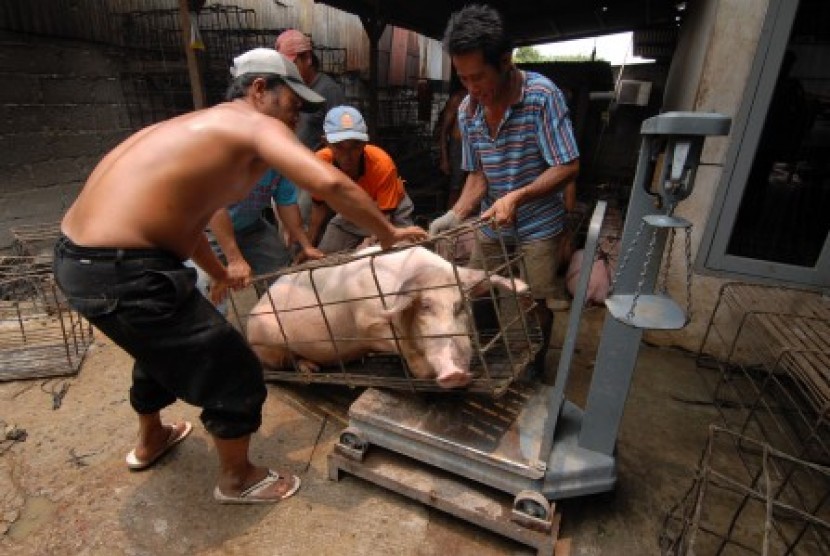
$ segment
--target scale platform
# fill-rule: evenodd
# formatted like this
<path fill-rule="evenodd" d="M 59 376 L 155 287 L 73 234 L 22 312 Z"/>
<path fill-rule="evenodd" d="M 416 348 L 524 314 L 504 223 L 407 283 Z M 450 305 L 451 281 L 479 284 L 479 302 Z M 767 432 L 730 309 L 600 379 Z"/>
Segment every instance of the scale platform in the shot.
<path fill-rule="evenodd" d="M 356 461 L 335 451 L 328 455 L 329 479 L 337 481 L 346 473 L 366 480 L 449 514 L 535 549 L 538 556 L 566 556 L 570 553 L 568 540 L 558 538 L 561 515 L 551 510 L 551 517 L 544 527 L 535 528 L 518 523 L 513 518 L 513 498 L 473 481 L 466 480 L 396 453 L 374 446 L 362 461 Z"/>
<path fill-rule="evenodd" d="M 368 389 L 350 406 L 348 427 L 342 432 L 329 461 L 329 476 L 336 480 L 342 470 L 420 501 L 526 544 L 543 547 L 548 555 L 557 538 L 551 534 L 559 524 L 550 500 L 613 490 L 616 482 L 616 458 L 578 447 L 582 411 L 570 402 L 564 402 L 558 419 L 550 419 L 552 387 L 539 384 L 516 383 L 500 398 L 447 393 L 442 394 L 412 393 Z M 471 511 L 465 501 L 468 495 L 490 502 L 473 506 L 492 510 Z M 557 430 L 553 443 L 543 441 L 554 426 Z M 528 536 L 509 533 L 518 525 Z M 441 489 L 430 486 L 439 476 Z M 538 535 L 540 531 L 546 536 L 543 543 Z M 418 479 L 408 476 L 416 470 Z"/>

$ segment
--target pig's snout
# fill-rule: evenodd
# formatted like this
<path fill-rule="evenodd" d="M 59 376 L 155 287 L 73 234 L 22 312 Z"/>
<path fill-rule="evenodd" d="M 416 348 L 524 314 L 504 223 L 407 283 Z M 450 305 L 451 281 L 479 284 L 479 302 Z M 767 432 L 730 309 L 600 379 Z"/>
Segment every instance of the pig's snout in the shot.
<path fill-rule="evenodd" d="M 469 372 L 457 367 L 453 369 L 445 369 L 440 372 L 436 378 L 436 382 L 443 388 L 456 388 L 465 386 L 469 384 L 473 376 Z"/>
<path fill-rule="evenodd" d="M 472 379 L 472 375 L 468 370 L 470 362 L 471 351 L 469 344 L 465 345 L 457 340 L 454 340 L 449 342 L 445 349 L 439 351 L 436 357 L 432 358 L 432 364 L 436 374 L 436 382 L 443 388 L 453 388 L 462 387 L 468 385 Z"/>

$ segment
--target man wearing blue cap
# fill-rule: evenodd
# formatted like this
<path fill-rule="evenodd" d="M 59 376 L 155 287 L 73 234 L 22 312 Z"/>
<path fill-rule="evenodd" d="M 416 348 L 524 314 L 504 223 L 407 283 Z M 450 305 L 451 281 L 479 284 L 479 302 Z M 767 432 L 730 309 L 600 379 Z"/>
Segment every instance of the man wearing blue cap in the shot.
<path fill-rule="evenodd" d="M 412 225 L 413 203 L 405 191 L 404 184 L 391 157 L 381 148 L 370 144 L 365 120 L 359 111 L 349 106 L 338 106 L 328 112 L 324 121 L 324 133 L 327 146 L 316 153 L 318 158 L 336 166 L 365 190 L 394 226 L 401 227 Z M 332 253 L 356 248 L 372 236 L 370 232 L 344 215 L 338 213 L 329 221 L 317 247 L 325 253 Z M 314 198 L 308 235 L 314 241 L 318 236 L 330 210 L 322 199 Z"/>

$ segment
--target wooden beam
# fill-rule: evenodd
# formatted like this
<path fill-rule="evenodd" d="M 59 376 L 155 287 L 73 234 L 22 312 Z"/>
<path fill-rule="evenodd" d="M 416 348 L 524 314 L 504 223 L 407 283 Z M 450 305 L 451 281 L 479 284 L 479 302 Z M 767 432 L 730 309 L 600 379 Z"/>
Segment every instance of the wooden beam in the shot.
<path fill-rule="evenodd" d="M 191 24 L 189 6 L 189 0 L 179 0 L 179 15 L 180 25 L 182 30 L 183 44 L 186 56 L 190 85 L 193 101 L 194 109 L 198 110 L 205 107 L 205 94 L 196 51 L 190 47 L 190 42 Z"/>

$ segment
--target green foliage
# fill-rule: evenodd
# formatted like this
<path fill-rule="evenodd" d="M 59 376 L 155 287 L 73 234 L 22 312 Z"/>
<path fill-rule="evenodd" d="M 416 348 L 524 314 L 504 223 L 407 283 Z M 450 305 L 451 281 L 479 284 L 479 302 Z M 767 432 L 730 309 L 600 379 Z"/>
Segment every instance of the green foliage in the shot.
<path fill-rule="evenodd" d="M 533 47 L 528 46 L 515 49 L 513 58 L 515 63 L 532 63 L 553 61 L 553 58 L 543 55 Z"/>
<path fill-rule="evenodd" d="M 530 46 L 516 48 L 513 58 L 515 63 L 528 63 L 551 62 L 557 61 L 560 62 L 584 62 L 591 61 L 591 56 L 582 54 L 568 55 L 544 55 L 534 48 Z M 602 61 L 600 58 L 596 61 Z"/>

